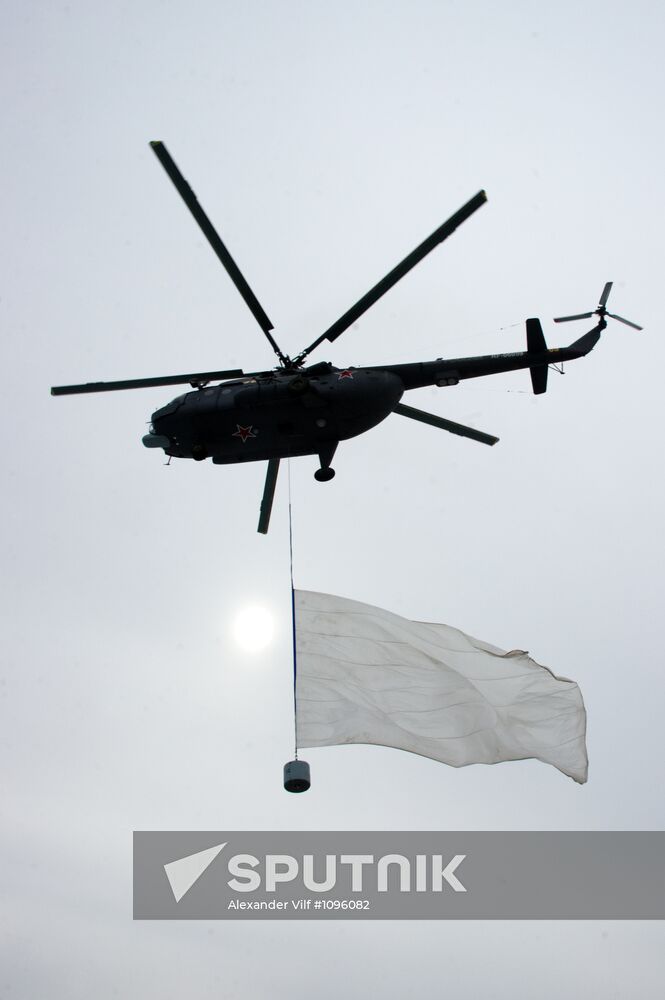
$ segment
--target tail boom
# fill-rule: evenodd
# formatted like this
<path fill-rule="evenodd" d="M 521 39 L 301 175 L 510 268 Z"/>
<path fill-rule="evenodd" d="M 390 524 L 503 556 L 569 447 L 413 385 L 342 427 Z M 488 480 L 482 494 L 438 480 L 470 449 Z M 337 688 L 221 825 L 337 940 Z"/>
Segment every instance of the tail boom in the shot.
<path fill-rule="evenodd" d="M 426 387 L 455 385 L 461 380 L 482 377 L 526 368 L 530 369 L 535 392 L 545 392 L 548 366 L 583 357 L 593 349 L 606 325 L 602 318 L 598 325 L 570 346 L 561 348 L 547 348 L 539 320 L 527 320 L 527 351 L 507 354 L 488 355 L 468 358 L 438 359 L 434 361 L 380 366 L 367 371 L 391 372 L 400 378 L 406 390 Z"/>

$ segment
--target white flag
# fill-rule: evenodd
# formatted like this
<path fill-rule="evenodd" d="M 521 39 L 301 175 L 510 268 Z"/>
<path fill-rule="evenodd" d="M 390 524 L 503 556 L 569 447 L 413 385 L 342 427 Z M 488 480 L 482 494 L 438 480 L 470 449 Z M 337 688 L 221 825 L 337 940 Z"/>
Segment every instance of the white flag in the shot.
<path fill-rule="evenodd" d="M 377 744 L 406 750 L 456 766 L 532 758 L 551 764 L 580 783 L 586 782 L 588 765 L 585 742 L 586 714 L 578 684 L 557 676 L 521 651 L 506 652 L 445 625 L 410 621 L 377 607 L 326 594 L 295 591 L 296 661 L 296 714 L 297 746 L 308 747 L 354 743 Z"/>

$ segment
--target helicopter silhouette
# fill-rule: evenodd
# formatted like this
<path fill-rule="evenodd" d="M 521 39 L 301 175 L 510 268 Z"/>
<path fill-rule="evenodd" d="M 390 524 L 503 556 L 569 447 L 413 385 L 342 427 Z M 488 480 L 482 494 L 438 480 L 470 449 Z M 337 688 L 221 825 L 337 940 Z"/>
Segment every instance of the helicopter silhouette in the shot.
<path fill-rule="evenodd" d="M 323 341 L 333 342 L 418 263 L 488 200 L 481 190 L 427 238 L 294 359 L 283 353 L 270 331 L 275 328 L 161 140 L 150 145 L 267 338 L 280 364 L 271 370 L 249 373 L 237 369 L 52 387 L 53 396 L 185 384 L 193 388 L 152 413 L 150 432 L 142 438 L 145 447 L 162 449 L 168 456 L 203 461 L 209 457 L 215 465 L 267 460 L 268 465 L 257 530 L 265 534 L 268 530 L 280 460 L 297 456 L 318 455 L 320 466 L 313 475 L 322 483 L 336 475 L 331 465 L 338 443 L 364 433 L 394 413 L 488 445 L 497 444 L 497 437 L 401 403 L 404 391 L 430 386 L 453 386 L 466 379 L 529 368 L 534 394 L 546 392 L 548 366 L 586 356 L 597 342 L 609 316 L 638 330 L 642 327 L 606 311 L 611 282 L 606 283 L 597 310 L 556 319 L 555 323 L 599 316 L 598 325 L 568 347 L 548 349 L 539 319 L 526 320 L 527 351 L 523 352 L 378 366 L 339 368 L 326 362 L 305 366 L 306 359 Z"/>

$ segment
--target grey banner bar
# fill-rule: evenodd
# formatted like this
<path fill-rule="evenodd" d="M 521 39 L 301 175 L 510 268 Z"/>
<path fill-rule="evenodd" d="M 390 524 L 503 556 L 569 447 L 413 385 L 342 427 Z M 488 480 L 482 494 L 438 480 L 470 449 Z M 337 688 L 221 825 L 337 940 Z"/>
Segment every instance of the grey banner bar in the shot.
<path fill-rule="evenodd" d="M 267 831 L 186 832 L 141 831 L 134 833 L 134 919 L 665 919 L 665 832 L 339 832 Z"/>

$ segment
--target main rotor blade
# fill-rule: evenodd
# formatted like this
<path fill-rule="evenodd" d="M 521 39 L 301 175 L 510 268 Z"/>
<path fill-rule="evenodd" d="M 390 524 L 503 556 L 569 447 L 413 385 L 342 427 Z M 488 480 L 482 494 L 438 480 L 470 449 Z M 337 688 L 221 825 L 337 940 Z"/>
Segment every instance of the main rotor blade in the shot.
<path fill-rule="evenodd" d="M 554 322 L 557 323 L 578 320 L 583 319 L 590 318 L 595 314 L 592 312 L 587 312 L 587 313 L 568 316 L 556 318 L 554 318 Z"/>
<path fill-rule="evenodd" d="M 403 404 L 399 404 L 394 408 L 393 412 L 467 438 L 492 446 L 498 442 L 499 438 L 458 423 L 442 418 L 421 410 Z"/>
<path fill-rule="evenodd" d="M 599 307 L 605 307 L 606 303 L 613 284 L 613 282 L 607 282 L 605 285 L 599 301 Z"/>
<path fill-rule="evenodd" d="M 642 330 L 644 328 L 616 314 L 612 314 L 607 311 L 606 315 L 619 321 L 637 330 Z"/>
<path fill-rule="evenodd" d="M 51 395 L 55 396 L 62 395 L 88 393 L 182 384 L 188 383 L 193 385 L 214 380 L 220 380 L 243 377 L 243 370 L 228 370 L 224 371 L 184 374 L 172 376 L 105 382 L 96 382 L 74 385 L 51 387 Z"/>
<path fill-rule="evenodd" d="M 332 342 L 336 339 L 417 264 L 437 246 L 453 233 L 457 227 L 488 200 L 484 191 L 480 191 L 457 212 L 447 220 L 368 292 L 327 330 L 299 355 L 297 359 L 299 363 L 324 340 Z"/>
<path fill-rule="evenodd" d="M 280 459 L 269 459 L 263 495 L 260 510 L 260 516 L 257 530 L 260 533 L 267 534 L 269 525 L 280 462 Z"/>
<path fill-rule="evenodd" d="M 162 141 L 151 141 L 150 146 L 186 204 L 218 258 L 223 265 L 281 361 L 286 360 L 270 332 L 273 325 L 206 214 L 200 205 L 192 189 L 181 173 Z"/>

